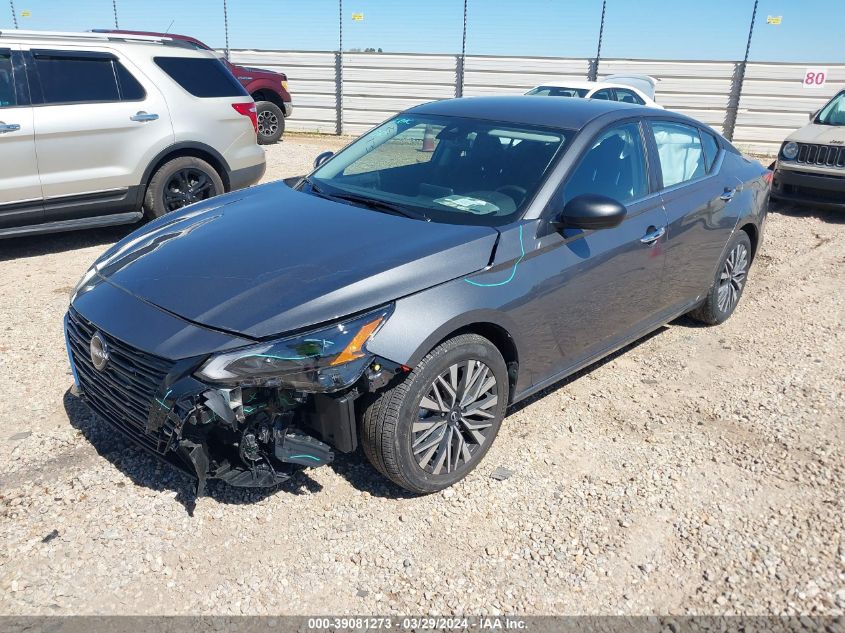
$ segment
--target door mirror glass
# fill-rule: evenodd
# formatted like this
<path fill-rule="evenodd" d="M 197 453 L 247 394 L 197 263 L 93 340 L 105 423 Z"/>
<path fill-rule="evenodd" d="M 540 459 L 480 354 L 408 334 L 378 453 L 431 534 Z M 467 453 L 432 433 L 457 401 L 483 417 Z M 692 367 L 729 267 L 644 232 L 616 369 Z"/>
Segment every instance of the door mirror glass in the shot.
<path fill-rule="evenodd" d="M 588 230 L 594 230 L 610 228 L 617 226 L 623 221 L 627 211 L 625 206 L 612 198 L 597 194 L 584 194 L 576 197 L 567 202 L 563 210 L 554 223 L 557 229 L 570 228 L 576 228 Z"/>
<path fill-rule="evenodd" d="M 314 163 L 314 167 L 315 169 L 319 167 L 328 161 L 334 154 L 334 152 L 330 151 L 325 152 L 321 153 L 315 158 Z"/>

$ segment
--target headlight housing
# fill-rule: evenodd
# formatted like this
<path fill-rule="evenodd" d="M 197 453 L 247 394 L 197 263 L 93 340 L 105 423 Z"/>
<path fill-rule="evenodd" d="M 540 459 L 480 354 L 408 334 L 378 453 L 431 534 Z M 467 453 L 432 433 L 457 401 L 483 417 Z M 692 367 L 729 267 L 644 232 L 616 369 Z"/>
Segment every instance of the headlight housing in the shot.
<path fill-rule="evenodd" d="M 387 319 L 392 311 L 391 305 L 313 331 L 216 355 L 207 360 L 196 373 L 197 378 L 206 382 L 232 384 L 243 386 L 287 387 L 312 392 L 324 392 L 335 391 L 351 385 L 359 378 L 372 358 L 364 346 Z"/>
<path fill-rule="evenodd" d="M 783 157 L 788 160 L 794 160 L 799 152 L 799 145 L 795 142 L 786 142 L 781 151 Z"/>

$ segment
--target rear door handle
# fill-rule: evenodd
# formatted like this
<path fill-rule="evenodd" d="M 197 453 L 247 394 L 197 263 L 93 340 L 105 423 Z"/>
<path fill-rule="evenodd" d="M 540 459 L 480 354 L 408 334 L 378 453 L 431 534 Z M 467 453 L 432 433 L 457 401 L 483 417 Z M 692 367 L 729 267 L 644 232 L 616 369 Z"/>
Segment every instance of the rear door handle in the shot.
<path fill-rule="evenodd" d="M 649 227 L 649 231 L 640 239 L 641 243 L 645 244 L 650 245 L 658 241 L 662 237 L 663 237 L 666 231 L 666 226 L 658 228 Z"/>
<path fill-rule="evenodd" d="M 736 189 L 725 188 L 724 193 L 720 197 L 721 200 L 728 202 L 732 200 L 736 194 Z"/>
<path fill-rule="evenodd" d="M 154 121 L 158 119 L 160 115 L 152 113 L 148 113 L 144 111 L 139 111 L 134 115 L 130 116 L 130 120 L 137 122 L 143 122 Z"/>
<path fill-rule="evenodd" d="M 8 124 L 0 123 L 0 134 L 18 131 L 22 128 L 19 124 Z"/>

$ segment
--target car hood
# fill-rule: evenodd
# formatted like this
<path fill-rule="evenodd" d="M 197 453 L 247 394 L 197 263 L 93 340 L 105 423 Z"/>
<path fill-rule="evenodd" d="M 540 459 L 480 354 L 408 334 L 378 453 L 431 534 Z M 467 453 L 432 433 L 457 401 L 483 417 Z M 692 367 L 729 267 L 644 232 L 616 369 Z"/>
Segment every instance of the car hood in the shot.
<path fill-rule="evenodd" d="M 106 252 L 95 265 L 99 277 L 147 302 L 199 325 L 254 338 L 263 338 L 343 317 L 479 270 L 488 264 L 499 232 L 488 227 L 431 223 L 387 214 L 298 192 L 279 182 L 216 198 L 164 217 L 131 234 Z"/>
<path fill-rule="evenodd" d="M 826 145 L 833 144 L 845 144 L 845 126 L 820 125 L 815 123 L 811 123 L 788 136 L 787 141 Z"/>

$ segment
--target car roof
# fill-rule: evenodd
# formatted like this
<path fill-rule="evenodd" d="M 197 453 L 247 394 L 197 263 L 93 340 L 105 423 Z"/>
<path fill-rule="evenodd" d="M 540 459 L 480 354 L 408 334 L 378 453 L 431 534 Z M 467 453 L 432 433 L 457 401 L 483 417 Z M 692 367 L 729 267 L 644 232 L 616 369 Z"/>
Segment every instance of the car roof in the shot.
<path fill-rule="evenodd" d="M 579 130 L 593 120 L 609 113 L 619 112 L 619 118 L 633 114 L 655 114 L 655 109 L 637 105 L 605 100 L 565 99 L 558 97 L 515 95 L 505 96 L 470 97 L 435 101 L 411 108 L 408 112 L 490 120 L 515 124 L 534 125 L 560 129 Z"/>

